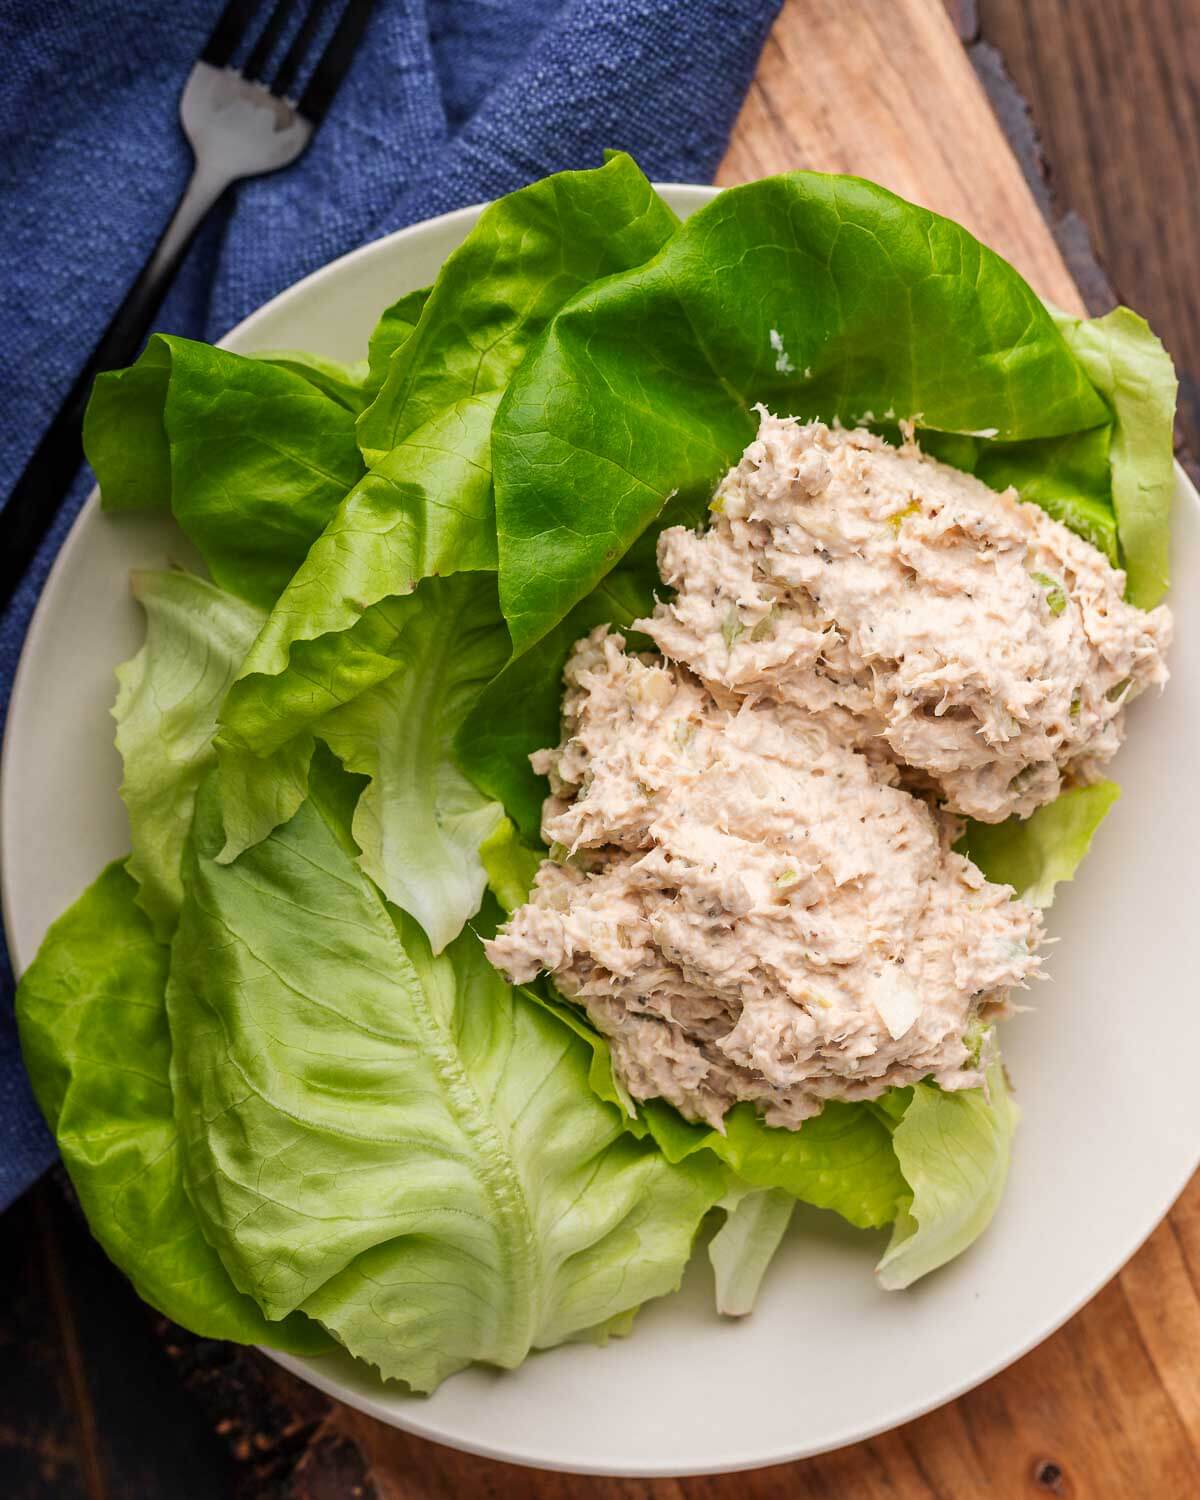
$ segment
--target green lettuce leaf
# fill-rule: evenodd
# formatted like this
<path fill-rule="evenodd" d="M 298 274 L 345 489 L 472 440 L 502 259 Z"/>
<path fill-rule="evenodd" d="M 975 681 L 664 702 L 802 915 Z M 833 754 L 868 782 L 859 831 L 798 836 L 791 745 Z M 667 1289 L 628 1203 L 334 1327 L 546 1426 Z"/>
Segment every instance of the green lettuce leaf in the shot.
<path fill-rule="evenodd" d="M 679 1168 L 624 1130 L 619 1112 L 587 1088 L 590 1053 L 569 1028 L 502 982 L 469 930 L 435 958 L 416 923 L 389 908 L 355 865 L 341 820 L 325 794 L 322 773 L 313 775 L 314 796 L 286 826 L 229 867 L 215 863 L 223 832 L 213 782 L 202 787 L 168 992 L 173 1043 L 172 1080 L 190 1190 L 205 1229 L 233 1279 L 273 1318 L 302 1309 L 383 1374 L 425 1391 L 471 1360 L 514 1367 L 534 1348 L 625 1327 L 624 1313 L 677 1286 L 702 1215 L 725 1191 L 724 1172 L 698 1161 Z"/>
<path fill-rule="evenodd" d="M 1085 324 L 1052 316 L 1007 265 L 960 229 L 877 188 L 852 180 L 797 174 L 730 191 L 689 220 L 651 262 L 586 289 L 562 309 L 509 385 L 494 433 L 501 596 L 518 655 L 468 717 L 457 746 L 460 764 L 482 790 L 502 801 L 526 838 L 536 838 L 546 783 L 528 765 L 529 753 L 556 740 L 559 676 L 572 642 L 598 621 L 624 625 L 652 599 L 654 538 L 663 523 L 701 521 L 711 488 L 753 432 L 752 402 L 890 429 L 899 414 L 918 414 L 927 449 L 999 489 L 1011 485 L 1119 561 L 1117 507 L 1127 519 L 1138 507 L 1119 498 L 1148 452 L 1151 500 L 1141 504 L 1157 546 L 1165 548 L 1172 387 L 1169 363 L 1132 314 Z M 623 575 L 633 582 L 631 612 L 595 595 Z M 1116 382 L 1125 395 L 1112 414 L 1106 393 Z M 1129 556 L 1140 551 L 1135 527 L 1122 545 Z M 1110 373 L 1085 349 L 1104 348 Z M 1131 562 L 1131 595 L 1142 597 Z"/>
<path fill-rule="evenodd" d="M 600 621 L 626 627 L 653 602 L 657 530 L 701 521 L 713 485 L 753 432 L 752 403 L 887 429 L 912 416 L 928 450 L 1000 488 L 1010 483 L 1127 567 L 1130 598 L 1152 605 L 1165 587 L 1173 375 L 1161 345 L 1126 311 L 1089 323 L 1047 313 L 1014 271 L 956 226 L 855 179 L 796 174 L 728 192 L 680 228 L 630 160 L 616 155 L 598 172 L 562 173 L 491 206 L 437 281 L 386 309 L 358 366 L 285 351 L 252 360 L 157 335 L 136 365 L 98 381 L 84 435 L 110 509 L 169 505 L 221 587 L 179 576 L 139 583 L 150 622 L 146 648 L 122 670 L 117 714 L 134 846 L 127 874 L 114 866 L 56 926 L 21 989 L 22 1032 L 38 1091 L 100 1239 L 150 1300 L 198 1331 L 310 1349 L 329 1339 L 422 1391 L 473 1359 L 508 1367 L 537 1346 L 627 1332 L 637 1305 L 676 1286 L 700 1219 L 716 1203 L 729 1214 L 711 1249 L 723 1309 L 746 1311 L 798 1198 L 863 1226 L 895 1225 L 879 1279 L 901 1287 L 958 1253 L 985 1227 L 1002 1190 L 1015 1114 L 998 1062 L 984 1091 L 950 1094 L 924 1083 L 863 1104 L 832 1104 L 796 1132 L 769 1128 L 744 1104 L 718 1133 L 653 1100 L 635 1107 L 583 1013 L 534 990 L 510 990 L 488 966 L 470 920 L 488 884 L 509 908 L 528 890 L 545 788 L 525 757 L 559 738 L 562 663 L 575 640 Z M 1024 822 L 966 829 L 963 846 L 988 874 L 1041 905 L 1073 874 L 1116 788 L 1076 789 Z M 473 925 L 485 932 L 498 917 L 487 901 Z"/>
<path fill-rule="evenodd" d="M 799 172 L 727 190 L 689 219 L 649 263 L 586 288 L 553 319 L 542 341 L 512 381 L 497 418 L 494 445 L 501 601 L 518 653 L 540 638 L 586 595 L 670 502 L 673 517 L 700 520 L 715 482 L 754 434 L 753 403 L 849 422 L 914 418 L 924 427 L 968 435 L 986 431 L 1002 441 L 1054 438 L 1107 424 L 1110 414 L 1041 302 L 1011 267 L 960 227 L 866 182 Z"/>
<path fill-rule="evenodd" d="M 332 1346 L 330 1338 L 301 1314 L 268 1322 L 252 1299 L 239 1292 L 206 1239 L 186 1192 L 168 1078 L 170 1045 L 165 1006 L 168 956 L 136 902 L 137 887 L 118 860 L 52 926 L 17 991 L 17 1014 L 23 1052 L 38 1102 L 56 1139 L 94 1236 L 147 1302 L 199 1335 L 316 1354 Z"/>
<path fill-rule="evenodd" d="M 1119 307 L 1100 319 L 1082 320 L 1056 315 L 1067 345 L 1111 408 L 1114 419 L 1111 448 L 1112 498 L 1127 577 L 1127 597 L 1145 609 L 1159 603 L 1169 583 L 1169 517 L 1175 486 L 1172 438 L 1177 382 L 1171 358 L 1144 320 L 1127 308 Z"/>
<path fill-rule="evenodd" d="M 370 777 L 353 816 L 353 833 L 364 869 L 391 902 L 415 916 L 437 954 L 479 909 L 487 879 L 478 849 L 503 820 L 503 808 L 477 790 L 450 758 L 454 735 L 483 686 L 509 657 L 509 641 L 498 606 L 494 575 L 467 574 L 424 580 L 413 597 L 414 608 L 404 636 L 405 663 L 392 677 L 326 717 L 319 733 L 348 770 Z"/>
<path fill-rule="evenodd" d="M 392 356 L 409 338 L 416 326 L 432 290 L 430 286 L 405 295 L 385 309 L 369 340 L 367 387 L 373 397 L 383 385 Z"/>
<path fill-rule="evenodd" d="M 783 1199 L 831 1209 L 860 1228 L 894 1225 L 887 1253 L 877 1269 L 886 1289 L 900 1289 L 962 1252 L 985 1228 L 1004 1193 L 1012 1134 L 1018 1118 L 990 1027 L 978 1037 L 981 1051 L 992 1051 L 984 1088 L 947 1093 L 930 1082 L 890 1090 L 874 1102 L 827 1102 L 821 1114 L 793 1131 L 766 1126 L 747 1103 L 738 1105 L 725 1117 L 726 1134 L 689 1122 L 661 1099 L 633 1104 L 615 1074 L 608 1045 L 575 1008 L 538 995 L 538 1003 L 555 1012 L 588 1043 L 594 1057 L 587 1077 L 594 1092 L 624 1110 L 626 1129 L 640 1138 L 649 1134 L 673 1164 L 714 1153 L 733 1174 L 723 1204 L 732 1214 L 726 1238 L 713 1258 L 721 1311 L 747 1311 L 786 1228 Z M 757 1190 L 768 1196 L 757 1204 L 742 1195 Z M 735 1223 L 742 1203 L 750 1204 L 742 1223 Z"/>
<path fill-rule="evenodd" d="M 400 358 L 391 357 L 379 396 L 359 421 L 359 442 L 367 462 L 377 462 L 433 417 L 468 394 L 503 390 L 545 324 L 572 294 L 598 278 L 639 265 L 668 239 L 678 223 L 629 156 L 616 154 L 597 170 L 559 173 L 513 193 L 486 209 L 465 241 L 446 261 Z"/>
<path fill-rule="evenodd" d="M 1036 504 L 1095 546 L 1117 567 L 1120 560 L 1116 518 L 1110 502 L 1112 428 L 1102 427 L 1063 437 L 1014 443 L 978 442 L 979 451 L 971 468 L 977 477 L 997 491 L 1014 486 L 1023 500 Z"/>
<path fill-rule="evenodd" d="M 234 682 L 221 716 L 220 744 L 244 749 L 251 755 L 266 757 L 307 733 L 327 714 L 389 677 L 403 662 L 402 636 L 409 620 L 412 603 L 411 590 L 400 597 L 388 597 L 364 611 L 354 629 L 309 641 L 297 640 L 287 649 L 288 669 L 276 677 L 257 674 L 253 666 L 269 648 L 273 629 L 270 618 L 244 663 L 242 675 Z M 437 566 L 411 580 L 414 589 L 423 577 L 442 571 Z M 445 574 L 460 571 L 450 567 Z"/>
<path fill-rule="evenodd" d="M 534 850 L 519 842 L 516 828 L 511 819 L 504 817 L 478 847 L 478 855 L 484 869 L 488 887 L 504 912 L 510 913 L 527 900 L 537 871 L 545 854 L 544 849 Z"/>
<path fill-rule="evenodd" d="M 84 420 L 84 443 L 107 508 L 117 510 L 167 506 L 202 555 L 215 582 L 264 609 L 273 604 L 346 493 L 362 473 L 352 413 L 293 370 L 173 336 L 155 334 L 134 366 L 98 376 Z"/>
<path fill-rule="evenodd" d="M 561 173 L 492 204 L 443 268 L 414 329 L 389 357 L 380 393 L 358 421 L 358 437 L 373 469 L 343 500 L 274 610 L 223 710 L 224 738 L 262 755 L 311 725 L 317 716 L 389 676 L 402 649 L 393 605 L 426 575 L 495 569 L 496 550 L 491 453 L 492 422 L 505 387 L 552 314 L 578 289 L 596 278 L 645 260 L 672 231 L 675 220 L 628 157 L 616 157 L 598 171 Z"/>
<path fill-rule="evenodd" d="M 374 399 L 383 383 L 391 357 L 413 332 L 432 289 L 427 287 L 407 294 L 385 309 L 370 337 L 367 359 L 349 366 L 317 355 L 297 350 L 269 351 L 254 356 L 300 375 L 324 394 L 343 405 L 357 417 Z"/>
<path fill-rule="evenodd" d="M 1120 795 L 1119 787 L 1109 781 L 1069 789 L 1025 819 L 1013 817 L 999 824 L 987 825 L 969 821 L 958 847 L 994 882 L 1011 886 L 1018 896 L 1036 907 L 1050 907 L 1057 883 L 1071 880 L 1089 848 L 1096 829 Z"/>
<path fill-rule="evenodd" d="M 323 394 L 357 416 L 372 399 L 372 393 L 368 387 L 369 363 L 365 360 L 349 365 L 298 349 L 257 352 L 253 357 L 302 377 Z"/>
<path fill-rule="evenodd" d="M 265 757 L 256 755 L 239 746 L 222 744 L 219 738 L 215 740 L 226 841 L 217 857 L 220 863 L 232 863 L 245 850 L 252 847 L 293 816 L 308 795 L 309 770 L 316 748 L 315 736 L 307 732 L 288 740 Z"/>
<path fill-rule="evenodd" d="M 892 1222 L 908 1191 L 891 1146 L 891 1119 L 873 1104 L 833 1102 L 796 1130 L 768 1127 L 749 1104 L 738 1104 L 725 1117 L 723 1134 L 708 1126 L 687 1121 L 674 1108 L 657 1098 L 634 1105 L 614 1071 L 609 1046 L 578 1010 L 563 1001 L 539 996 L 539 1003 L 572 1027 L 593 1051 L 589 1082 L 594 1091 L 623 1110 L 627 1130 L 641 1138 L 651 1136 L 670 1163 L 682 1163 L 713 1154 L 745 1185 L 760 1189 L 780 1189 L 795 1199 L 835 1211 L 857 1227 L 877 1227 Z"/>
<path fill-rule="evenodd" d="M 889 1245 L 877 1268 L 880 1283 L 886 1290 L 901 1290 L 963 1252 L 985 1230 L 1002 1196 L 1008 1169 L 1012 1136 L 1019 1113 L 1010 1095 L 1002 1064 L 997 1060 L 987 1070 L 987 1088 L 946 1093 L 930 1083 L 917 1084 L 892 1137 L 893 1148 L 912 1195 L 897 1218 Z"/>
<path fill-rule="evenodd" d="M 674 1108 L 657 1099 L 640 1104 L 639 1113 L 669 1161 L 684 1162 L 697 1152 L 712 1152 L 743 1181 L 757 1188 L 783 1190 L 795 1199 L 834 1211 L 859 1228 L 876 1227 L 892 1222 L 907 1189 L 892 1147 L 889 1126 L 868 1103 L 827 1102 L 821 1113 L 794 1130 L 766 1126 L 748 1103 L 738 1104 L 725 1116 L 725 1134 L 685 1120 Z"/>
<path fill-rule="evenodd" d="M 117 722 L 116 743 L 125 764 L 121 792 L 129 817 L 132 851 L 126 868 L 138 883 L 137 902 L 150 917 L 158 939 L 167 941 L 174 929 L 182 900 L 181 857 L 191 822 L 197 788 L 216 760 L 212 744 L 218 708 L 264 618 L 262 611 L 187 572 L 144 572 L 132 574 L 132 592 L 146 612 L 146 642 L 132 659 L 116 669 L 119 689 L 112 715 Z"/>
<path fill-rule="evenodd" d="M 728 1208 L 726 1220 L 709 1243 L 708 1252 L 715 1276 L 717 1310 L 726 1316 L 742 1316 L 752 1311 L 766 1270 L 782 1242 L 795 1208 L 795 1198 L 778 1190 L 737 1192 L 719 1206 Z"/>

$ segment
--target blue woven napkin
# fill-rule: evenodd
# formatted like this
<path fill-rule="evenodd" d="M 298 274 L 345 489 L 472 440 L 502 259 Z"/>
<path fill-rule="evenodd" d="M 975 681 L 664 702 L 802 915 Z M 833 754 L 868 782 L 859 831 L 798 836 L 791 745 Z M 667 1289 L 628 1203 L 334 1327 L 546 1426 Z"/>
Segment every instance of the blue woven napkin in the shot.
<path fill-rule="evenodd" d="M 779 0 L 378 0 L 364 42 L 309 152 L 287 171 L 243 185 L 199 236 L 157 322 L 162 329 L 212 340 L 282 288 L 366 240 L 452 208 L 494 197 L 552 171 L 599 165 L 606 147 L 628 149 L 652 179 L 708 181 L 719 159 Z M 158 235 L 189 174 L 191 158 L 176 121 L 183 81 L 226 0 L 0 0 L 0 496 L 6 494 Z M 55 1153 L 22 1072 L 11 1008 L 11 980 L 0 951 L 0 1210 L 44 1169 Z M 82 477 L 11 607 L 0 619 L 0 718 L 4 713 L 30 613 L 60 542 L 92 482 Z"/>

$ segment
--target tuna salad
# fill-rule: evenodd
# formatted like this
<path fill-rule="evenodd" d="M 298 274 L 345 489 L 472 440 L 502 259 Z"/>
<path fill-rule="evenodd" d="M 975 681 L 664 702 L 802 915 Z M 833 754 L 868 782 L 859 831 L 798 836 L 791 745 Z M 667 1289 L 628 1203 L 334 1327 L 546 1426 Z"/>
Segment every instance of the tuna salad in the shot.
<path fill-rule="evenodd" d="M 563 743 L 532 758 L 551 783 L 541 830 L 551 849 L 529 898 L 487 947 L 491 961 L 518 984 L 546 972 L 610 1040 L 616 1067 L 633 1098 L 659 1097 L 718 1128 L 731 1105 L 749 1099 L 769 1124 L 795 1127 L 830 1100 L 875 1098 L 891 1087 L 930 1078 L 947 1090 L 981 1085 L 988 1023 L 1008 1011 L 1010 990 L 1040 975 L 1041 915 L 953 849 L 964 814 L 987 822 L 1030 813 L 1069 783 L 1089 780 L 1120 744 L 1125 703 L 1150 683 L 1162 683 L 1171 618 L 1164 607 L 1145 614 L 1123 601 L 1123 577 L 1100 553 L 1039 510 L 921 454 L 911 435 L 898 448 L 871 434 L 763 415 L 757 438 L 718 488 L 708 531 L 667 530 L 659 540 L 660 574 L 676 593 L 637 625 L 663 653 L 627 654 L 623 637 L 601 626 L 577 645 L 567 667 Z"/>
<path fill-rule="evenodd" d="M 851 743 L 923 773 L 952 810 L 991 823 L 1055 799 L 1065 780 L 1090 781 L 1121 744 L 1125 705 L 1148 685 L 1163 684 L 1171 615 L 1164 605 L 1146 613 L 1123 600 L 1125 578 L 1100 552 L 1040 509 L 921 454 L 911 437 L 898 449 L 870 432 L 776 418 L 763 411 L 759 433 L 717 490 L 712 527 L 701 534 L 675 527 L 659 538 L 659 571 L 678 593 L 641 626 L 667 656 L 737 697 L 791 703 L 832 719 Z"/>
<path fill-rule="evenodd" d="M 685 668 L 623 653 L 624 639 L 600 628 L 579 644 L 568 666 L 564 744 L 534 761 L 552 780 L 542 828 L 555 856 L 540 868 L 533 897 L 489 946 L 489 957 L 517 983 L 546 969 L 611 1041 L 616 1066 L 634 1097 L 665 1097 L 686 1116 L 717 1123 L 737 1100 L 754 1100 L 769 1124 L 796 1125 L 830 1098 L 863 1098 L 931 1075 L 945 1087 L 977 1086 L 982 1079 L 967 1034 L 971 1021 L 1003 1010 L 1008 989 L 1037 973 L 1041 917 L 950 849 L 955 823 L 897 785 L 897 771 L 844 743 L 830 725 L 805 710 L 767 700 L 722 703 Z"/>

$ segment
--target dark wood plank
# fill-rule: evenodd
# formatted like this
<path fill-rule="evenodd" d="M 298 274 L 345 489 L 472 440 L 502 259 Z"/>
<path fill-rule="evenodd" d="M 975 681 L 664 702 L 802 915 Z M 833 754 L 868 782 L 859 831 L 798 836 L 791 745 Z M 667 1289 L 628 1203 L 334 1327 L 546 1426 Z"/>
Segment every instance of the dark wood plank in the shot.
<path fill-rule="evenodd" d="M 234 1480 L 227 1493 L 230 1500 L 336 1500 L 351 1496 L 373 1500 L 377 1493 L 366 1474 L 367 1459 L 337 1419 L 345 1410 L 255 1350 L 198 1338 L 160 1319 L 157 1331 L 174 1366 L 177 1379 L 225 1445 L 234 1462 Z"/>
<path fill-rule="evenodd" d="M 47 1227 L 38 1189 L 13 1206 L 0 1221 L 0 1420 L 0 1489 L 11 1500 L 39 1500 L 51 1494 L 64 1500 L 98 1500 L 94 1452 L 89 1455 L 67 1357 L 61 1324 L 61 1295 L 54 1295 L 47 1242 Z"/>
<path fill-rule="evenodd" d="M 1052 186 L 1060 207 L 1075 210 L 1090 228 L 1093 241 L 1119 295 L 1145 315 L 1174 354 L 1181 373 L 1181 424 L 1191 450 L 1200 449 L 1200 222 L 1193 198 L 1200 158 L 1200 4 L 1184 0 L 978 0 L 982 37 L 996 46 L 1031 107 L 1053 169 Z"/>
<path fill-rule="evenodd" d="M 96 1245 L 58 1177 L 45 1180 L 3 1217 L 0 1247 L 6 1293 L 0 1304 L 0 1492 L 8 1500 L 77 1500 L 211 1500 L 232 1494 L 236 1470 L 226 1445 L 182 1387 L 153 1327 L 154 1317 Z"/>

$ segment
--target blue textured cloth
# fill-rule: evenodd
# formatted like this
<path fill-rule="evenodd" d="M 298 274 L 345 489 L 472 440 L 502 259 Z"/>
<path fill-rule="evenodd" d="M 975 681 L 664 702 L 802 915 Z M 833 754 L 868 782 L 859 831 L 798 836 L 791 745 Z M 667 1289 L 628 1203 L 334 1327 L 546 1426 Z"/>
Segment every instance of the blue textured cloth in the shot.
<path fill-rule="evenodd" d="M 779 0 L 378 0 L 367 33 L 333 107 L 306 154 L 287 171 L 242 185 L 201 232 L 157 321 L 163 329 L 212 340 L 285 286 L 363 242 L 448 209 L 497 196 L 554 170 L 599 165 L 605 148 L 626 148 L 653 179 L 707 181 L 715 168 Z M 177 96 L 225 0 L 0 0 L 0 495 L 5 495 L 152 246 L 190 172 L 191 156 L 177 124 Z M 48 1165 L 54 1150 L 21 1070 L 11 1010 L 11 984 L 0 955 L 0 1209 Z M 28 618 L 55 552 L 92 480 L 82 476 L 18 596 L 0 621 L 0 716 L 4 713 Z"/>

